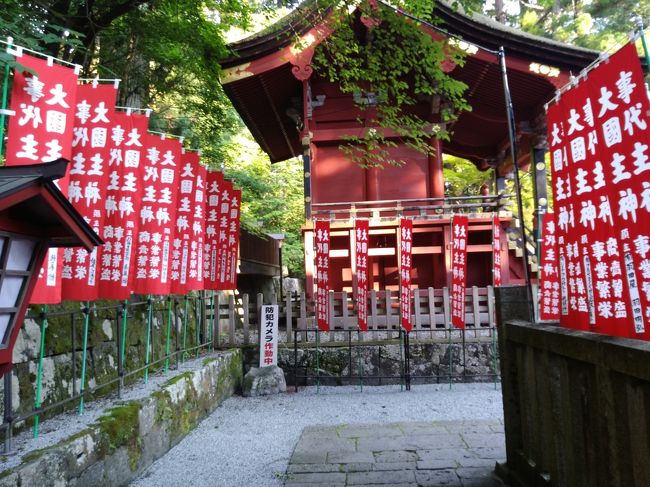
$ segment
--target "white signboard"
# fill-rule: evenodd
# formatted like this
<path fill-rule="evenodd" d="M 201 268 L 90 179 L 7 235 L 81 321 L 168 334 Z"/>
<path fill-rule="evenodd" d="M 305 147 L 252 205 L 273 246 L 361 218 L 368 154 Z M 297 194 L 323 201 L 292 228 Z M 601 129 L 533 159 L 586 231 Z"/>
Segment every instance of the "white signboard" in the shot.
<path fill-rule="evenodd" d="M 278 331 L 278 317 L 279 311 L 277 305 L 262 305 L 260 312 L 261 321 L 260 336 L 260 368 L 273 365 L 277 365 Z"/>

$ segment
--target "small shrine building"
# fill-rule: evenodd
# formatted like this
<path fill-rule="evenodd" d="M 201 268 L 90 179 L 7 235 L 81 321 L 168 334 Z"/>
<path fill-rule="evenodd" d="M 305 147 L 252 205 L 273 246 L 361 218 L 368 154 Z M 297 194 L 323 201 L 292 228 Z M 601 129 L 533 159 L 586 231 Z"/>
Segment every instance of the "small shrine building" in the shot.
<path fill-rule="evenodd" d="M 408 163 L 401 167 L 361 169 L 338 148 L 344 135 L 359 135 L 372 124 L 366 113 L 357 110 L 353 95 L 342 93 L 335 84 L 317 74 L 310 65 L 319 39 L 327 35 L 327 27 L 321 24 L 313 2 L 306 1 L 291 14 L 260 33 L 231 45 L 233 56 L 222 61 L 221 84 L 253 136 L 274 163 L 301 156 L 304 166 L 305 223 L 304 228 L 306 287 L 309 296 L 313 292 L 314 254 L 313 222 L 316 218 L 330 220 L 330 290 L 350 292 L 354 287 L 354 218 L 370 219 L 370 252 L 371 290 L 398 289 L 397 233 L 400 217 L 412 218 L 414 231 L 412 284 L 419 288 L 442 288 L 450 285 L 450 218 L 459 210 L 469 215 L 468 262 L 467 287 L 492 285 L 492 218 L 498 214 L 501 225 L 501 272 L 503 284 L 523 282 L 523 264 L 505 231 L 513 218 L 502 196 L 513 167 L 502 74 L 497 51 L 503 46 L 514 113 L 519 166 L 533 168 L 537 211 L 545 211 L 548 204 L 544 158 L 547 148 L 544 104 L 554 93 L 598 57 L 598 52 L 567 45 L 512 29 L 479 14 L 464 15 L 442 2 L 435 2 L 434 16 L 440 19 L 440 27 L 457 39 L 455 44 L 466 52 L 466 64 L 444 66 L 450 75 L 468 85 L 464 96 L 473 109 L 460 115 L 447 129 L 452 133 L 449 142 L 430 138 L 436 153 L 429 157 L 399 142 L 394 152 Z M 471 161 L 478 169 L 493 172 L 493 195 L 476 195 L 477 199 L 449 198 L 445 193 L 442 154 L 451 154 Z M 439 123 L 440 99 L 436 96 L 422 98 L 415 110 L 427 114 L 432 124 Z M 372 28 L 360 17 L 358 29 Z"/>

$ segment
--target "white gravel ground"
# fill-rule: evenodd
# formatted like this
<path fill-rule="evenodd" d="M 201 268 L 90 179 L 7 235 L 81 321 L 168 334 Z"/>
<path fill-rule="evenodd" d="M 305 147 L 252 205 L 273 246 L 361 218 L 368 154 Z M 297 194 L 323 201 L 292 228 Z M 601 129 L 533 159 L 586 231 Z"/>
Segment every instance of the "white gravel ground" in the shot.
<path fill-rule="evenodd" d="M 496 391 L 493 383 L 455 384 L 450 391 L 449 385 L 414 385 L 411 391 L 400 392 L 400 386 L 364 387 L 362 394 L 357 387 L 322 387 L 317 395 L 315 387 L 304 388 L 297 393 L 290 392 L 281 395 L 256 398 L 231 397 L 165 456 L 155 463 L 131 485 L 139 487 L 184 486 L 282 486 L 281 476 L 285 471 L 290 457 L 304 427 L 311 425 L 329 425 L 376 422 L 499 419 L 503 417 L 500 386 Z"/>

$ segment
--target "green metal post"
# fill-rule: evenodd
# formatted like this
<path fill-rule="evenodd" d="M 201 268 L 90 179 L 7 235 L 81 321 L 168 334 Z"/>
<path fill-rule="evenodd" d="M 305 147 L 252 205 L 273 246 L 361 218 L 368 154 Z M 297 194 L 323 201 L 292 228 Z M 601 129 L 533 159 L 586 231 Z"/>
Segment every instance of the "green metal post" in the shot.
<path fill-rule="evenodd" d="M 83 393 L 85 389 L 85 377 L 86 371 L 87 353 L 87 349 L 89 326 L 90 306 L 90 302 L 87 302 L 85 308 L 83 312 L 85 316 L 84 319 L 84 334 L 83 339 L 82 362 L 81 374 L 80 383 L 80 394 L 79 411 L 79 415 L 83 415 L 84 403 L 84 398 Z"/>
<path fill-rule="evenodd" d="M 203 291 L 197 296 L 198 310 L 197 314 L 196 335 L 196 356 L 199 357 L 200 353 L 200 331 L 202 326 L 203 316 L 203 312 L 202 301 Z"/>
<path fill-rule="evenodd" d="M 214 345 L 213 335 L 215 328 L 215 322 L 216 324 L 216 330 L 217 338 L 219 339 L 218 334 L 219 336 L 219 316 L 218 318 L 219 311 L 218 306 L 215 306 L 215 292 L 213 289 L 212 294 L 212 322 L 210 328 L 209 326 L 209 331 L 208 335 L 209 339 L 209 345 L 208 349 L 210 352 L 213 351 L 213 343 Z"/>
<path fill-rule="evenodd" d="M 361 346 L 362 342 L 361 337 L 361 330 L 357 330 L 358 340 L 357 354 L 358 362 L 358 369 L 360 385 L 360 392 L 363 392 L 363 370 L 361 360 Z"/>
<path fill-rule="evenodd" d="M 168 296 L 168 311 L 167 330 L 166 337 L 165 358 L 165 362 L 164 369 L 165 375 L 168 371 L 169 365 L 170 336 L 171 330 L 172 304 L 172 296 Z"/>
<path fill-rule="evenodd" d="M 185 361 L 187 359 L 186 344 L 187 335 L 187 331 L 188 301 L 188 295 L 185 295 L 184 300 L 184 305 L 183 328 L 183 346 L 182 344 L 183 350 L 182 361 Z"/>
<path fill-rule="evenodd" d="M 5 111 L 7 107 L 7 101 L 9 80 L 10 72 L 10 65 L 6 63 L 4 80 L 3 84 L 2 101 L 2 111 L 0 115 L 0 155 L 2 154 L 2 150 L 4 137 L 4 130 L 5 118 L 6 116 Z"/>
<path fill-rule="evenodd" d="M 399 339 L 400 343 L 399 347 L 400 355 L 400 391 L 403 391 L 404 387 L 404 371 L 403 348 L 403 340 L 402 329 L 400 325 L 399 330 Z"/>
<path fill-rule="evenodd" d="M 151 334 L 152 324 L 152 307 L 153 301 L 151 295 L 149 295 L 147 301 L 148 305 L 147 318 L 147 330 L 146 341 L 145 364 L 145 374 L 144 379 L 146 385 L 148 383 L 148 379 L 150 351 Z"/>
<path fill-rule="evenodd" d="M 35 409 L 39 409 L 41 406 L 41 389 L 42 377 L 44 354 L 45 332 L 48 325 L 47 314 L 48 307 L 44 304 L 42 316 L 41 331 L 40 350 L 37 377 L 37 381 L 35 403 Z M 35 414 L 34 421 L 34 426 L 33 433 L 34 439 L 38 437 L 39 416 Z"/>
<path fill-rule="evenodd" d="M 127 325 L 128 309 L 128 300 L 124 300 L 124 309 L 122 325 L 122 332 L 121 355 L 121 359 L 124 367 L 125 361 L 126 336 Z"/>
<path fill-rule="evenodd" d="M 316 376 L 317 382 L 317 394 L 319 393 L 320 385 L 320 356 L 319 358 L 320 350 L 319 334 L 319 330 L 320 329 L 316 328 L 316 370 L 317 378 Z"/>

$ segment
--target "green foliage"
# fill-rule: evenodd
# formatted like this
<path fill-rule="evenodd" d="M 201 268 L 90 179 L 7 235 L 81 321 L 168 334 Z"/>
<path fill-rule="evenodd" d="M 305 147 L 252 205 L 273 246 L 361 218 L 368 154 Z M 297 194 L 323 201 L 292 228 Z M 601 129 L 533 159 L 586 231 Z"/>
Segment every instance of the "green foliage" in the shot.
<path fill-rule="evenodd" d="M 449 134 L 433 122 L 452 122 L 462 110 L 470 110 L 462 95 L 467 85 L 448 76 L 441 67 L 444 60 L 463 65 L 463 53 L 445 41 L 436 39 L 406 16 L 396 15 L 393 9 L 370 2 L 363 2 L 359 4 L 360 13 L 350 11 L 347 5 L 327 1 L 319 3 L 323 15 L 335 31 L 317 47 L 314 65 L 317 73 L 336 83 L 344 94 L 352 94 L 362 114 L 358 122 L 365 129 L 360 137 L 348 136 L 341 148 L 349 158 L 363 167 L 381 167 L 385 165 L 403 165 L 405 161 L 393 158 L 389 150 L 400 142 L 428 155 L 432 150 L 430 143 L 432 137 L 448 140 Z M 396 6 L 430 20 L 433 5 L 430 1 L 398 2 Z M 440 103 L 440 112 L 436 120 L 416 114 L 414 105 L 435 97 Z M 358 15 L 371 19 L 373 26 L 366 29 L 360 29 Z"/>
<path fill-rule="evenodd" d="M 249 132 L 243 128 L 238 133 L 233 135 L 224 143 L 224 171 L 243 191 L 241 216 L 243 225 L 249 230 L 255 233 L 285 233 L 285 240 L 283 246 L 283 264 L 287 266 L 291 276 L 302 276 L 304 272 L 304 258 L 301 228 L 304 221 L 303 182 L 303 173 L 302 162 L 296 158 L 271 165 L 268 157 L 253 140 Z"/>
<path fill-rule="evenodd" d="M 485 184 L 490 184 L 492 177 L 492 171 L 479 171 L 474 164 L 464 159 L 449 155 L 444 155 L 443 162 L 443 172 L 446 185 L 446 194 L 449 196 L 474 196 L 480 194 L 480 188 Z"/>

